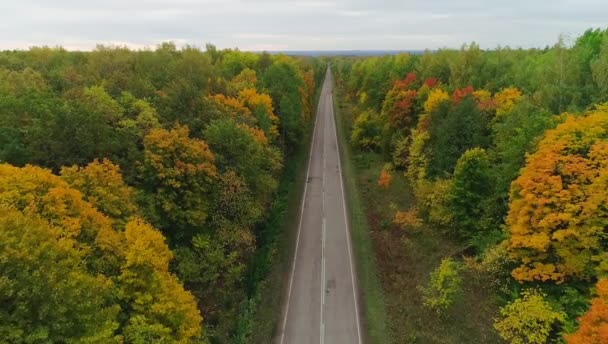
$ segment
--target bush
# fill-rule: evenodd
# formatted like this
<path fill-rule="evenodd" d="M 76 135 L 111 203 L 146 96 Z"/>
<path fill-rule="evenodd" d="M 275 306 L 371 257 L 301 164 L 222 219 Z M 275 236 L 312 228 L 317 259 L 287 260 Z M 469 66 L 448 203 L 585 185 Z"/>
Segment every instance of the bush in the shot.
<path fill-rule="evenodd" d="M 451 188 L 451 179 L 438 179 L 432 182 L 425 180 L 419 180 L 414 186 L 414 194 L 417 200 L 417 203 L 420 216 L 427 222 L 433 224 L 441 226 L 449 226 L 452 222 L 452 215 L 447 206 L 447 196 L 448 192 Z"/>
<path fill-rule="evenodd" d="M 510 290 L 510 285 L 512 280 L 511 273 L 512 267 L 514 263 L 510 258 L 507 251 L 507 245 L 504 241 L 497 245 L 490 247 L 484 251 L 480 258 L 469 258 L 465 259 L 466 267 L 484 282 L 484 285 L 486 285 L 497 291 L 508 294 Z"/>
<path fill-rule="evenodd" d="M 521 296 L 511 303 L 501 308 L 500 311 L 502 318 L 496 319 L 494 326 L 502 338 L 513 344 L 546 344 L 552 333 L 554 324 L 565 321 L 565 313 L 554 311 L 549 303 L 545 299 L 545 294 L 535 289 L 529 289 L 522 292 Z"/>
<path fill-rule="evenodd" d="M 356 118 L 351 135 L 351 143 L 356 147 L 363 150 L 370 150 L 375 151 L 380 149 L 382 140 L 382 127 L 383 129 L 382 121 L 378 115 L 367 112 L 363 112 Z"/>
<path fill-rule="evenodd" d="M 462 296 L 462 279 L 459 274 L 461 267 L 460 263 L 456 262 L 451 258 L 444 258 L 439 265 L 430 275 L 430 280 L 428 286 L 419 286 L 418 288 L 423 295 L 423 306 L 434 311 L 441 315 Z"/>

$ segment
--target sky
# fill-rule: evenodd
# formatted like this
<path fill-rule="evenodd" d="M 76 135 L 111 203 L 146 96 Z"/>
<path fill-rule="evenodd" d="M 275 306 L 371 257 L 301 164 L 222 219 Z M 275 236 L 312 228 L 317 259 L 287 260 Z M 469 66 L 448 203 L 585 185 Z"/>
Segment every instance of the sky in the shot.
<path fill-rule="evenodd" d="M 325 50 L 416 50 L 448 47 L 457 49 L 464 43 L 475 41 L 483 48 L 495 48 L 499 46 L 524 47 L 542 47 L 555 44 L 560 34 L 574 38 L 590 27 L 608 27 L 608 0 L 334 0 L 75 0 L 0 0 L 0 49 L 26 49 L 32 46 L 60 46 L 72 50 L 91 50 L 98 44 L 111 45 L 126 45 L 135 49 L 153 47 L 164 41 L 174 41 L 179 47 L 187 44 L 202 47 L 209 42 L 220 48 L 237 48 L 248 51 Z"/>

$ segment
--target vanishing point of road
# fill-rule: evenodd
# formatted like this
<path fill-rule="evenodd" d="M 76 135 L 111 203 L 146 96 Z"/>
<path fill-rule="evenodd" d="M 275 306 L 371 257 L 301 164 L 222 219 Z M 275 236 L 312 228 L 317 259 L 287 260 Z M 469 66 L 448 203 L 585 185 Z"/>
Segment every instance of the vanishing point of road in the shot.
<path fill-rule="evenodd" d="M 331 72 L 328 67 L 322 89 L 314 125 L 311 150 L 308 165 L 306 185 L 303 196 L 295 249 L 286 293 L 283 312 L 276 340 L 277 344 L 358 344 L 362 343 L 359 316 L 356 280 L 347 215 L 333 106 L 332 91 L 333 84 Z"/>

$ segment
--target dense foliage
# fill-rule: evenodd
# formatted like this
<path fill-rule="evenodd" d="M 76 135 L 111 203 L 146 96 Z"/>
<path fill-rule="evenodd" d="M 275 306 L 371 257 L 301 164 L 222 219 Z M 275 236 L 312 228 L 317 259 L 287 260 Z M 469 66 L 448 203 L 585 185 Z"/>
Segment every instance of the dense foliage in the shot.
<path fill-rule="evenodd" d="M 496 329 L 503 338 L 513 343 L 541 343 L 567 340 L 571 342 L 600 342 L 608 320 L 604 315 L 606 260 L 606 231 L 608 227 L 608 126 L 607 88 L 608 30 L 593 29 L 587 31 L 570 44 L 561 39 L 552 47 L 525 50 L 505 48 L 483 51 L 476 44 L 464 45 L 461 50 L 443 49 L 418 55 L 401 55 L 367 58 L 337 58 L 332 61 L 337 80 L 359 113 L 353 123 L 351 141 L 355 150 L 378 152 L 389 167 L 380 165 L 378 187 L 386 189 L 400 186 L 388 182 L 387 171 L 402 174 L 413 191 L 416 203 L 409 209 L 393 209 L 394 231 L 408 229 L 405 240 L 422 235 L 441 235 L 461 248 L 445 259 L 461 259 L 467 263 L 461 272 L 486 283 L 501 311 L 495 308 Z M 431 286 L 420 287 L 425 303 L 430 304 Z M 445 261 L 430 277 L 437 284 L 439 274 L 447 269 Z M 597 296 L 589 305 L 595 283 L 599 280 Z M 376 252 L 385 261 L 386 252 Z M 440 288 L 436 286 L 436 301 Z M 404 194 L 410 189 L 401 187 Z M 392 266 L 402 262 L 388 262 Z"/>
<path fill-rule="evenodd" d="M 70 52 L 60 48 L 32 48 L 26 51 L 0 51 L 0 164 L 0 303 L 0 337 L 11 342 L 183 342 L 233 343 L 243 307 L 252 307 L 245 313 L 255 317 L 255 303 L 249 302 L 260 280 L 247 281 L 248 270 L 265 271 L 254 258 L 259 242 L 269 242 L 264 224 L 266 211 L 271 207 L 285 165 L 300 144 L 310 120 L 314 94 L 325 68 L 321 61 L 217 49 L 209 44 L 205 52 L 193 47 L 178 49 L 170 42 L 153 49 L 134 51 L 121 47 L 100 47 L 90 52 Z M 241 340 L 251 333 L 238 333 Z"/>

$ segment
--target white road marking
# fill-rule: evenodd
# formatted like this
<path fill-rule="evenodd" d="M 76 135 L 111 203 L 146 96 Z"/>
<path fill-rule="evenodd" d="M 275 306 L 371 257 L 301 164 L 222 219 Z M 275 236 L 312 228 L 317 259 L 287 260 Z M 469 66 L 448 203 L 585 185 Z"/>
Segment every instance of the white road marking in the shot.
<path fill-rule="evenodd" d="M 325 269 L 326 271 L 325 264 L 325 257 L 324 253 L 325 243 L 325 239 L 326 221 L 323 217 L 322 230 L 322 270 L 321 289 L 320 287 L 321 295 L 321 306 L 320 329 L 320 343 L 323 344 L 325 335 L 324 332 L 325 327 L 324 320 L 324 316 L 325 294 Z"/>
<path fill-rule="evenodd" d="M 293 261 L 291 272 L 290 281 L 288 289 L 287 301 L 283 323 L 280 343 L 283 344 L 284 340 L 285 332 L 288 316 L 290 303 L 297 258 L 300 237 L 302 225 L 302 221 L 307 191 L 307 187 L 309 179 L 310 168 L 312 156 L 314 150 L 316 133 L 317 124 L 319 116 L 320 103 L 317 109 L 313 131 L 312 140 L 310 149 L 309 156 L 304 192 L 302 196 L 301 206 L 301 210 L 296 241 L 296 244 Z"/>
<path fill-rule="evenodd" d="M 325 253 L 326 227 L 325 195 L 326 191 L 326 186 L 325 188 L 326 180 L 326 172 L 325 174 L 326 166 L 326 144 L 325 140 L 326 134 L 326 123 L 324 123 L 323 128 L 323 137 L 322 176 L 322 239 L 321 262 L 321 282 L 320 289 L 321 295 L 320 318 L 320 343 L 323 344 L 325 335 L 324 332 L 325 327 L 324 320 L 325 291 L 326 270 Z M 325 117 L 323 120 L 326 121 Z"/>
<path fill-rule="evenodd" d="M 347 216 L 342 174 L 341 161 L 337 136 L 336 118 L 333 109 L 334 104 L 333 101 L 333 89 L 331 94 L 330 94 L 331 112 L 334 119 L 333 124 L 334 130 L 336 135 L 335 136 L 336 149 L 338 149 L 338 170 L 340 178 L 340 185 L 342 197 L 344 214 L 345 224 L 345 229 L 346 233 L 349 256 L 350 269 L 352 286 L 353 290 L 353 296 L 355 308 L 356 323 L 357 329 L 358 343 L 361 344 L 361 333 L 359 319 L 358 305 L 355 282 L 353 264 L 352 255 L 351 251 L 352 251 L 350 239 L 350 233 Z"/>

